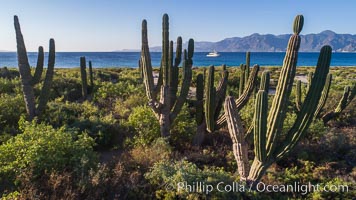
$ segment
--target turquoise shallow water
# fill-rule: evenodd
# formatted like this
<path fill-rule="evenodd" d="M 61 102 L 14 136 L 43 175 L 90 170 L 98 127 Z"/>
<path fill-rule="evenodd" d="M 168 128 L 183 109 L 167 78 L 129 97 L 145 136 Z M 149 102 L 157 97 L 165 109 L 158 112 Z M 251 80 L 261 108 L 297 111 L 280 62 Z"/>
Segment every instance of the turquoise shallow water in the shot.
<path fill-rule="evenodd" d="M 79 57 L 84 56 L 93 62 L 93 66 L 98 68 L 107 67 L 137 67 L 138 60 L 140 56 L 140 52 L 56 52 L 56 67 L 67 68 L 79 67 Z M 231 66 L 239 66 L 240 64 L 245 62 L 245 53 L 235 52 L 220 52 L 220 56 L 212 58 L 210 57 L 206 57 L 207 52 L 196 52 L 193 58 L 194 66 L 206 66 L 213 65 L 218 66 L 224 64 Z M 278 66 L 282 65 L 285 53 L 259 52 L 251 52 L 251 64 L 258 64 L 262 66 Z M 333 53 L 331 64 L 333 66 L 356 66 L 356 53 Z M 319 53 L 299 53 L 298 66 L 316 66 Z M 16 52 L 0 52 L 0 67 L 6 66 L 11 67 L 17 66 L 17 56 Z M 151 55 L 153 66 L 159 66 L 161 55 L 162 54 L 154 51 Z M 31 66 L 36 66 L 37 53 L 28 53 Z"/>

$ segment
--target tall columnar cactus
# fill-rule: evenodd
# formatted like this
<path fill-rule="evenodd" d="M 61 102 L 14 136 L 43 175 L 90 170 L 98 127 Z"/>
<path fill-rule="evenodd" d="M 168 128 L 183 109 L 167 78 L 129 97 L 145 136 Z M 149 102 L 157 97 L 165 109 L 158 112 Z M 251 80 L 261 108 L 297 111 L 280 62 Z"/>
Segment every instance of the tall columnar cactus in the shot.
<path fill-rule="evenodd" d="M 204 79 L 202 74 L 198 74 L 197 78 L 196 97 L 195 106 L 196 104 L 196 114 L 197 132 L 194 138 L 193 145 L 199 145 L 203 142 L 204 136 L 206 132 L 212 132 L 215 130 L 216 122 L 220 114 L 225 97 L 226 93 L 228 77 L 228 72 L 225 65 L 223 65 L 223 69 L 222 76 L 220 80 L 217 88 L 214 87 L 214 75 L 215 67 L 210 65 L 208 73 L 205 90 L 205 102 L 204 99 Z"/>
<path fill-rule="evenodd" d="M 323 89 L 321 98 L 319 102 L 316 110 L 314 116 L 316 117 L 314 118 L 319 118 L 320 115 L 322 111 L 328 97 L 329 92 L 332 80 L 332 74 L 328 73 L 330 74 L 327 75 L 326 82 Z"/>
<path fill-rule="evenodd" d="M 301 80 L 297 80 L 296 84 L 295 95 L 295 102 L 297 111 L 300 111 L 302 103 L 302 96 L 301 96 L 302 94 L 301 89 L 302 85 Z"/>
<path fill-rule="evenodd" d="M 268 167 L 277 160 L 283 158 L 286 154 L 292 150 L 308 128 L 313 119 L 318 103 L 319 102 L 329 69 L 332 50 L 330 46 L 324 46 L 321 50 L 314 76 L 311 82 L 310 88 L 306 96 L 305 101 L 297 115 L 295 122 L 289 130 L 284 135 L 283 140 L 281 140 L 283 124 L 286 117 L 286 112 L 295 76 L 298 53 L 300 42 L 300 38 L 299 34 L 302 29 L 303 23 L 303 16 L 298 15 L 295 19 L 293 28 L 294 32 L 289 41 L 281 72 L 272 105 L 267 115 L 268 100 L 266 91 L 260 90 L 257 95 L 254 119 L 254 148 L 255 158 L 250 168 L 249 163 L 246 159 L 247 145 L 243 145 L 244 138 L 242 134 L 244 133 L 243 126 L 238 118 L 238 111 L 237 106 L 230 106 L 235 103 L 232 97 L 228 97 L 225 102 L 225 113 L 227 120 L 229 131 L 234 145 L 233 149 L 235 155 L 241 155 L 243 161 L 237 165 L 244 169 L 250 169 L 248 173 L 239 169 L 241 179 L 253 184 L 257 183 L 265 172 Z"/>
<path fill-rule="evenodd" d="M 42 46 L 41 45 L 38 49 L 38 55 L 36 67 L 35 72 L 33 76 L 32 83 L 34 85 L 40 82 L 41 76 L 43 72 L 44 60 L 44 51 Z"/>
<path fill-rule="evenodd" d="M 356 87 L 354 84 L 352 87 L 348 86 L 345 87 L 344 90 L 342 97 L 336 107 L 336 108 L 324 114 L 322 114 L 324 107 L 326 103 L 331 85 L 332 79 L 332 75 L 328 73 L 326 80 L 319 103 L 318 102 L 317 108 L 314 114 L 315 119 L 319 119 L 321 118 L 325 124 L 332 119 L 336 117 L 350 104 L 354 97 L 356 93 Z M 308 87 L 310 87 L 310 80 L 313 76 L 312 72 L 311 71 L 308 75 Z"/>
<path fill-rule="evenodd" d="M 22 86 L 23 92 L 26 108 L 27 113 L 29 116 L 29 120 L 31 120 L 36 116 L 40 115 L 44 110 L 48 101 L 54 72 L 55 56 L 55 43 L 53 39 L 50 39 L 49 44 L 49 49 L 48 66 L 46 72 L 46 74 L 40 94 L 39 101 L 37 108 L 36 107 L 34 91 L 34 85 L 40 82 L 41 76 L 43 71 L 44 59 L 43 47 L 39 47 L 39 50 L 37 64 L 34 75 L 31 75 L 31 70 L 27 55 L 27 53 L 25 45 L 18 18 L 17 16 L 14 16 L 14 23 L 16 35 L 17 48 L 18 64 Z"/>
<path fill-rule="evenodd" d="M 172 124 L 176 118 L 186 100 L 188 94 L 192 76 L 192 66 L 193 62 L 192 59 L 194 51 L 194 42 L 191 38 L 188 43 L 188 51 L 184 49 L 183 60 L 183 80 L 180 89 L 179 97 L 177 97 L 178 87 L 178 75 L 179 71 L 178 67 L 181 61 L 182 51 L 182 40 L 179 36 L 177 40 L 176 55 L 174 60 L 173 57 L 173 42 L 169 42 L 169 29 L 168 14 L 163 14 L 162 33 L 162 55 L 160 71 L 157 86 L 154 85 L 151 60 L 149 50 L 147 35 L 147 24 L 146 20 L 143 20 L 142 25 L 142 43 L 140 63 L 143 71 L 145 88 L 146 88 L 146 94 L 149 100 L 149 104 L 159 121 L 161 135 L 167 138 L 170 134 L 170 129 Z M 160 90 L 160 99 L 158 102 L 157 97 Z"/>
<path fill-rule="evenodd" d="M 244 84 L 246 84 L 243 92 L 236 101 L 237 107 L 239 109 L 243 108 L 247 103 L 251 94 L 252 94 L 253 90 L 256 85 L 258 72 L 260 68 L 259 65 L 254 65 L 248 79 L 247 83 Z M 226 123 L 226 116 L 223 114 L 219 116 L 219 117 L 216 124 L 217 128 L 224 126 Z"/>
<path fill-rule="evenodd" d="M 321 117 L 322 119 L 325 124 L 331 120 L 332 119 L 338 116 L 351 102 L 354 98 L 356 94 L 356 86 L 355 84 L 350 87 L 351 86 L 347 86 L 344 88 L 344 92 L 342 96 L 342 97 L 339 102 L 335 109 L 328 112 Z"/>
<path fill-rule="evenodd" d="M 92 65 L 92 61 L 89 61 L 89 73 L 90 87 L 90 91 L 92 92 L 94 87 L 93 72 Z"/>
<path fill-rule="evenodd" d="M 250 52 L 246 52 L 246 61 L 244 75 L 244 79 L 245 85 L 248 81 L 248 80 L 250 72 Z"/>
<path fill-rule="evenodd" d="M 267 95 L 269 91 L 270 78 L 270 74 L 269 71 L 264 71 L 262 74 L 260 83 L 260 87 L 259 90 L 262 90 L 266 91 Z"/>
<path fill-rule="evenodd" d="M 316 109 L 315 114 L 314 113 L 315 118 L 319 118 L 321 117 L 321 113 L 328 97 L 329 92 L 331 84 L 332 78 L 332 74 L 329 73 L 327 76 L 325 85 L 324 86 L 322 93 L 322 95 Z M 296 98 L 295 100 L 297 111 L 301 111 L 300 110 L 302 106 L 302 99 L 301 94 L 302 96 L 301 87 L 301 81 L 297 79 L 296 86 L 295 94 Z M 313 74 L 314 73 L 310 72 L 308 74 L 308 88 L 310 88 L 311 84 L 312 76 L 313 78 Z"/>
<path fill-rule="evenodd" d="M 88 91 L 87 78 L 86 65 L 86 61 L 85 57 L 80 57 L 80 69 L 81 75 L 82 91 L 82 95 L 85 100 L 87 97 Z"/>
<path fill-rule="evenodd" d="M 240 69 L 241 73 L 240 72 L 239 87 L 239 95 L 240 97 L 243 93 L 246 87 L 247 82 L 248 82 L 250 71 L 250 52 L 246 52 L 246 63 L 240 65 Z"/>
<path fill-rule="evenodd" d="M 245 74 L 246 69 L 246 65 L 245 64 L 241 64 L 240 67 L 240 72 L 241 70 L 239 81 L 239 95 L 240 97 L 243 93 L 245 86 L 245 78 L 246 72 Z"/>
<path fill-rule="evenodd" d="M 266 92 L 268 96 L 269 89 L 270 79 L 270 75 L 269 71 L 264 71 L 262 74 L 260 84 L 259 90 L 262 90 Z M 249 127 L 247 131 L 246 130 L 245 138 L 247 139 L 251 138 L 251 137 L 253 134 L 254 123 L 252 123 Z M 258 94 L 257 92 L 256 96 L 257 98 L 257 94 Z"/>
<path fill-rule="evenodd" d="M 307 92 L 309 90 L 313 76 L 314 76 L 314 73 L 313 72 L 309 72 L 307 76 L 308 76 L 307 79 L 308 79 Z"/>

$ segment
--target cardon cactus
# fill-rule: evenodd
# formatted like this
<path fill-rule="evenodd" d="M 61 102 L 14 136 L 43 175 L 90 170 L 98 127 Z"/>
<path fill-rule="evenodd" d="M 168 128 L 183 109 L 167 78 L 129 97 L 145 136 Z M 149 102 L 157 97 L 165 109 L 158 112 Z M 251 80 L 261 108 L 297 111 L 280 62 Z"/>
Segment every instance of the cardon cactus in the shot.
<path fill-rule="evenodd" d="M 269 89 L 270 79 L 270 75 L 269 71 L 264 71 L 262 74 L 260 84 L 259 90 L 262 90 L 266 92 L 268 96 Z M 248 139 L 252 136 L 254 124 L 253 122 L 249 127 L 247 131 L 246 130 L 245 138 Z M 257 98 L 257 93 L 256 96 Z"/>
<path fill-rule="evenodd" d="M 92 61 L 89 61 L 89 74 L 90 86 L 90 90 L 92 93 L 94 86 L 94 78 L 92 65 Z"/>
<path fill-rule="evenodd" d="M 316 117 L 314 118 L 319 118 L 320 115 L 325 104 L 328 97 L 329 92 L 332 80 L 332 74 L 328 73 L 330 74 L 327 75 L 326 82 L 323 89 L 321 98 L 319 102 L 316 110 L 314 116 Z"/>
<path fill-rule="evenodd" d="M 175 58 L 173 58 L 173 42 L 169 40 L 169 19 L 167 14 L 163 14 L 162 33 L 163 38 L 162 43 L 162 56 L 159 77 L 156 86 L 154 83 L 151 60 L 148 43 L 147 32 L 147 24 L 146 20 L 143 20 L 142 25 L 142 43 L 140 63 L 144 77 L 144 82 L 146 90 L 146 94 L 149 100 L 149 106 L 151 107 L 159 121 L 161 136 L 166 137 L 170 136 L 170 129 L 172 124 L 176 118 L 186 100 L 188 94 L 192 76 L 192 66 L 193 62 L 192 59 L 194 52 L 194 42 L 191 38 L 188 43 L 188 50 L 184 50 L 183 61 L 183 80 L 180 88 L 179 97 L 177 97 L 178 87 L 178 77 L 179 69 L 178 67 L 181 61 L 182 53 L 182 41 L 181 37 L 178 37 Z M 158 102 L 157 96 L 160 91 L 160 98 Z"/>
<path fill-rule="evenodd" d="M 222 76 L 220 80 L 217 88 L 214 87 L 214 75 L 215 67 L 210 65 L 209 69 L 205 89 L 205 102 L 204 99 L 204 78 L 202 74 L 198 74 L 197 78 L 196 97 L 195 106 L 196 104 L 196 114 L 197 132 L 194 138 L 193 145 L 199 145 L 203 142 L 204 136 L 206 132 L 213 132 L 215 129 L 215 125 L 218 118 L 220 114 L 225 97 L 226 93 L 228 77 L 228 72 L 225 65 L 223 65 L 223 69 Z"/>
<path fill-rule="evenodd" d="M 241 96 L 246 88 L 247 87 L 246 83 L 247 84 L 249 78 L 250 72 L 250 52 L 246 52 L 246 63 L 240 65 L 240 70 L 241 72 L 239 82 L 239 96 Z"/>
<path fill-rule="evenodd" d="M 80 69 L 82 88 L 82 96 L 85 100 L 87 98 L 88 92 L 87 78 L 86 65 L 86 61 L 85 57 L 80 57 Z"/>
<path fill-rule="evenodd" d="M 321 117 L 323 121 L 325 124 L 331 120 L 332 119 L 338 116 L 351 102 L 354 98 L 356 94 L 356 86 L 355 84 L 350 87 L 351 86 L 347 86 L 344 88 L 344 92 L 338 104 L 335 109 L 328 112 Z"/>
<path fill-rule="evenodd" d="M 296 84 L 295 93 L 295 102 L 297 111 L 300 111 L 302 103 L 302 91 L 301 89 L 302 85 L 301 80 L 297 80 Z"/>
<path fill-rule="evenodd" d="M 36 109 L 34 90 L 34 85 L 40 82 L 43 70 L 44 60 L 44 56 L 43 47 L 39 47 L 39 51 L 38 56 L 35 72 L 33 76 L 31 74 L 31 70 L 27 55 L 27 53 L 25 45 L 18 18 L 17 16 L 14 16 L 14 23 L 16 35 L 17 48 L 18 64 L 20 75 L 22 88 L 25 102 L 26 110 L 30 121 L 36 116 L 40 115 L 44 110 L 48 101 L 53 78 L 54 71 L 55 57 L 55 43 L 53 39 L 50 39 L 49 44 L 49 49 L 48 66 L 46 72 L 46 74 L 40 94 L 39 101 Z"/>
<path fill-rule="evenodd" d="M 253 91 L 254 87 L 256 87 L 257 78 L 258 72 L 260 68 L 259 65 L 254 65 L 249 75 L 248 81 L 245 83 L 244 90 L 237 100 L 236 99 L 237 109 L 241 110 L 239 109 L 243 108 L 246 105 Z M 224 126 L 225 124 L 226 126 L 226 117 L 223 113 L 222 115 L 220 115 L 216 123 L 216 128 L 219 128 Z"/>
<path fill-rule="evenodd" d="M 322 114 L 329 94 L 329 92 L 331 85 L 332 79 L 332 75 L 328 73 L 326 80 L 319 103 L 318 102 L 317 108 L 314 114 L 315 119 L 319 119 L 321 118 L 325 124 L 331 120 L 332 119 L 336 117 L 350 104 L 354 97 L 356 93 L 356 87 L 355 85 L 351 86 L 347 86 L 344 88 L 344 92 L 340 100 L 335 109 L 332 110 L 326 113 Z M 310 79 L 312 79 L 313 75 L 312 71 L 311 73 L 308 73 L 308 89 L 310 86 Z M 297 90 L 298 92 L 298 87 Z"/>
<path fill-rule="evenodd" d="M 225 102 L 225 115 L 227 119 L 228 128 L 233 142 L 233 148 L 234 154 L 238 163 L 240 176 L 242 180 L 247 180 L 247 182 L 253 185 L 257 183 L 271 164 L 287 155 L 295 146 L 307 129 L 312 121 L 318 104 L 322 94 L 323 89 L 329 69 L 332 51 L 330 46 L 326 46 L 322 47 L 315 72 L 310 87 L 303 104 L 291 128 L 285 133 L 285 137 L 282 137 L 283 124 L 286 117 L 286 113 L 295 75 L 298 52 L 301 40 L 299 34 L 302 29 L 303 23 L 303 16 L 298 15 L 295 19 L 293 28 L 294 32 L 289 41 L 281 72 L 272 105 L 268 113 L 268 104 L 267 91 L 261 90 L 258 92 L 255 104 L 254 125 L 254 149 L 255 157 L 250 167 L 247 158 L 247 146 L 244 140 L 244 133 L 243 126 L 238 116 L 238 111 L 236 103 L 232 97 L 228 97 Z"/>

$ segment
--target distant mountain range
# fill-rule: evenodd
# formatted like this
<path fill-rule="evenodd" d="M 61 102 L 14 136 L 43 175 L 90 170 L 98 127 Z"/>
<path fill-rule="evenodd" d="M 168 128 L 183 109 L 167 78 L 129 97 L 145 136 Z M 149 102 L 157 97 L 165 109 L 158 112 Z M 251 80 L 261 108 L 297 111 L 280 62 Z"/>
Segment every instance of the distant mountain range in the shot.
<path fill-rule="evenodd" d="M 244 37 L 237 37 L 227 38 L 217 42 L 195 42 L 195 51 L 200 52 L 209 52 L 215 49 L 216 51 L 221 52 L 244 52 L 248 51 L 255 52 L 285 52 L 290 35 L 290 34 L 275 35 L 271 34 L 267 34 L 263 35 L 256 33 L 252 34 L 252 35 Z M 356 35 L 346 34 L 338 34 L 329 30 L 327 30 L 317 34 L 311 34 L 301 35 L 301 41 L 300 52 L 319 52 L 323 45 L 330 45 L 335 52 L 356 52 Z M 153 47 L 149 49 L 153 52 L 157 51 L 161 51 L 161 47 Z M 183 46 L 187 46 L 186 42 Z"/>

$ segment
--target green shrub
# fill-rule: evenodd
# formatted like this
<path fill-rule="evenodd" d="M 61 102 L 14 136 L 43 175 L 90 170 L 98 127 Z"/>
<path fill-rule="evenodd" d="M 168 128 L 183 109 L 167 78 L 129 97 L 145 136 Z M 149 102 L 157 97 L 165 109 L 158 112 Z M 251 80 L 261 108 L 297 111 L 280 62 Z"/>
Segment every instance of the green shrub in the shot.
<path fill-rule="evenodd" d="M 94 141 L 86 134 L 79 134 L 76 132 L 67 130 L 63 128 L 57 129 L 43 123 L 37 124 L 35 121 L 31 122 L 26 122 L 23 117 L 19 122 L 19 126 L 22 133 L 9 140 L 4 144 L 0 146 L 0 177 L 1 182 L 5 181 L 10 182 L 14 182 L 16 176 L 24 170 L 32 169 L 33 174 L 33 178 L 40 176 L 45 172 L 69 170 L 79 174 L 88 170 L 94 165 L 96 156 L 93 150 Z"/>
<path fill-rule="evenodd" d="M 132 94 L 139 93 L 141 87 L 136 87 L 138 86 L 125 82 L 120 82 L 116 83 L 108 82 L 103 82 L 98 89 L 99 90 L 95 93 L 94 100 L 94 101 L 99 102 L 106 99 L 110 99 L 121 98 L 125 99 L 131 95 Z"/>
<path fill-rule="evenodd" d="M 134 135 L 132 143 L 135 145 L 145 145 L 149 144 L 155 139 L 159 137 L 160 137 L 160 127 L 158 122 L 151 109 L 147 106 L 138 106 L 140 107 L 135 107 L 129 117 L 127 123 L 127 125 L 133 127 L 135 130 L 136 134 Z"/>
<path fill-rule="evenodd" d="M 239 197 L 241 198 L 239 193 L 235 192 L 221 192 L 216 189 L 217 185 L 222 182 L 225 184 L 231 185 L 234 180 L 231 175 L 227 173 L 221 168 L 206 168 L 203 170 L 200 169 L 194 164 L 185 160 L 177 161 L 173 162 L 169 160 L 163 160 L 154 164 L 153 168 L 145 174 L 145 178 L 152 184 L 158 187 L 155 193 L 157 199 L 204 199 L 208 198 L 215 199 L 235 199 Z M 191 185 L 189 186 L 200 184 L 198 183 L 202 183 L 206 185 L 211 185 L 215 188 L 210 192 L 197 190 L 193 191 L 194 190 L 185 189 L 185 185 Z"/>
<path fill-rule="evenodd" d="M 0 94 L 7 93 L 9 94 L 12 93 L 20 92 L 20 79 L 18 78 L 10 79 L 4 78 L 0 78 Z"/>
<path fill-rule="evenodd" d="M 21 115 L 26 113 L 25 105 L 23 97 L 21 94 L 13 95 L 15 94 L 0 94 L 0 144 L 5 141 L 6 141 L 9 135 L 13 135 L 17 134 L 18 130 L 18 122 L 20 118 Z"/>
<path fill-rule="evenodd" d="M 132 111 L 133 108 L 139 106 L 143 106 L 145 105 L 147 101 L 147 97 L 145 95 L 141 94 L 132 94 L 125 100 L 120 98 L 116 99 L 115 104 L 114 102 L 114 107 L 113 111 L 114 115 L 118 117 L 119 118 L 123 118 L 127 119 Z"/>
<path fill-rule="evenodd" d="M 86 101 L 82 103 L 66 102 L 54 101 L 56 102 L 49 102 L 47 112 L 40 118 L 55 127 L 68 126 L 66 127 L 74 128 L 82 132 L 86 132 L 93 138 L 94 138 L 99 147 L 109 147 L 112 143 L 112 138 L 117 131 L 118 126 L 116 121 L 111 114 L 106 114 L 97 107 L 91 103 Z"/>
<path fill-rule="evenodd" d="M 186 144 L 191 144 L 192 139 L 196 132 L 196 124 L 195 119 L 191 115 L 188 107 L 187 104 L 184 104 L 176 119 L 172 125 L 171 134 L 172 132 L 171 136 L 172 144 L 174 144 L 177 146 L 181 145 L 182 147 Z"/>

